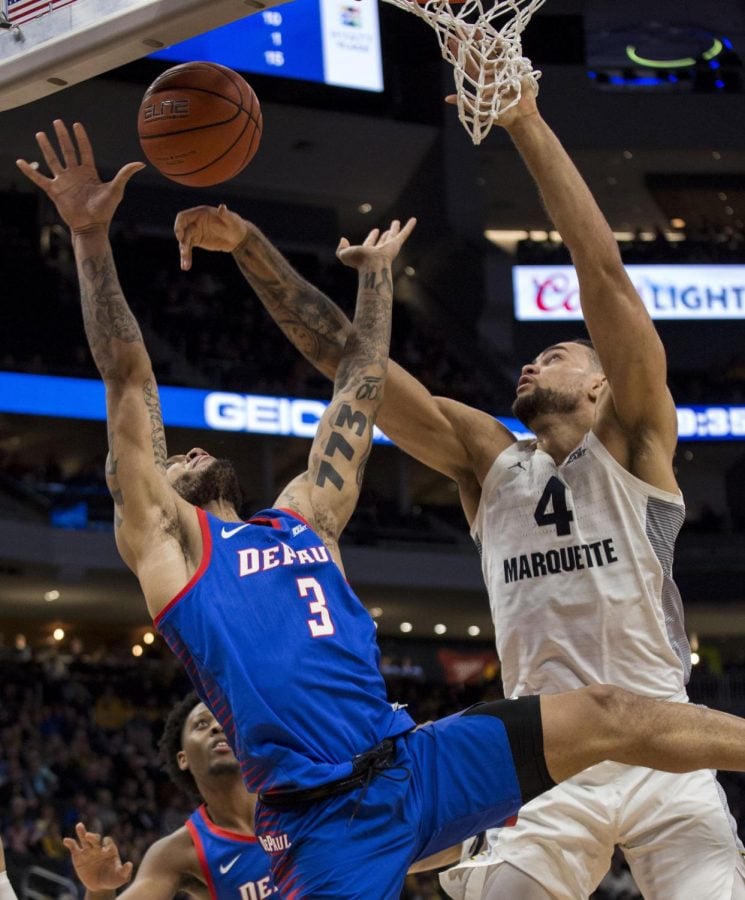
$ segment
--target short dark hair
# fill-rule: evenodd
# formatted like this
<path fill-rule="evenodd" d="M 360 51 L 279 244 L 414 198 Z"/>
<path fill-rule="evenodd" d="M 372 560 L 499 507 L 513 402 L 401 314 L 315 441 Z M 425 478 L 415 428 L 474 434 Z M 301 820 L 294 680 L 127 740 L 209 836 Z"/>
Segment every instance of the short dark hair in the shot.
<path fill-rule="evenodd" d="M 603 372 L 603 367 L 596 350 L 591 340 L 580 337 L 578 338 L 574 338 L 569 342 L 578 344 L 586 348 L 589 352 L 592 364 L 599 372 Z"/>
<path fill-rule="evenodd" d="M 190 770 L 182 770 L 179 766 L 176 758 L 178 753 L 183 749 L 183 728 L 190 713 L 202 701 L 195 691 L 190 691 L 171 711 L 166 719 L 163 732 L 159 742 L 159 748 L 163 762 L 162 768 L 177 787 L 191 799 L 202 799 L 195 780 Z"/>

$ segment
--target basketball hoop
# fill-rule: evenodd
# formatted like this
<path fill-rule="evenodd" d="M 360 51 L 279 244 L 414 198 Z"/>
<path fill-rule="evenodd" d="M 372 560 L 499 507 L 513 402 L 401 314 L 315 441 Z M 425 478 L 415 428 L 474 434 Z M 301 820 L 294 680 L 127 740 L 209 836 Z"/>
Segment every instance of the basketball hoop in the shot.
<path fill-rule="evenodd" d="M 484 139 L 499 116 L 519 102 L 523 79 L 531 79 L 537 92 L 537 81 L 541 73 L 533 69 L 531 61 L 522 55 L 521 35 L 535 11 L 543 4 L 544 0 L 494 0 L 493 4 L 488 0 L 423 0 L 385 0 L 424 19 L 436 32 L 443 58 L 453 66 L 459 118 L 476 145 Z"/>

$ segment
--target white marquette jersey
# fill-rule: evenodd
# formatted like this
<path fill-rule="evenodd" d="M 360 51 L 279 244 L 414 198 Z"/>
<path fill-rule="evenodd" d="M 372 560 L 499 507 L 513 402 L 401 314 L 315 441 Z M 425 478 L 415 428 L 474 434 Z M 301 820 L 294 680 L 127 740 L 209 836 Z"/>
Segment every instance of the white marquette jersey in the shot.
<path fill-rule="evenodd" d="M 690 650 L 684 628 L 681 598 L 671 576 L 675 540 L 684 520 L 683 497 L 650 486 L 626 471 L 591 431 L 560 466 L 532 440 L 516 442 L 497 457 L 483 484 L 480 504 L 471 531 L 482 558 L 482 566 L 491 605 L 506 697 L 558 692 L 596 683 L 610 683 L 651 697 L 683 699 L 690 671 Z"/>

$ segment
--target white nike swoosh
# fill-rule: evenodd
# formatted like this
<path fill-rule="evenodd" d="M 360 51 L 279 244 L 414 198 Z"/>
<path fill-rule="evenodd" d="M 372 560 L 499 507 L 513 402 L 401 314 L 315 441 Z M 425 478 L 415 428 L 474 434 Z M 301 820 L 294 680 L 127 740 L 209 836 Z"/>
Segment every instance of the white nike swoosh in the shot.
<path fill-rule="evenodd" d="M 223 875 L 230 871 L 230 870 L 240 858 L 240 854 L 230 862 L 226 865 L 220 865 L 219 868 L 220 873 Z"/>
<path fill-rule="evenodd" d="M 221 532 L 221 536 L 224 538 L 230 538 L 241 530 L 247 527 L 251 523 L 245 523 L 231 529 L 226 529 L 223 525 Z"/>

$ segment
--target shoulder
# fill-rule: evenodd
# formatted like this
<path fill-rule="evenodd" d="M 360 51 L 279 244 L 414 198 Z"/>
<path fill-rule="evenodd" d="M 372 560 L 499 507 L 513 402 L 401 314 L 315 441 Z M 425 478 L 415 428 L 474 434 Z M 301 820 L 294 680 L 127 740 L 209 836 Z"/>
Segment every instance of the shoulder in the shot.
<path fill-rule="evenodd" d="M 197 853 L 188 827 L 185 825 L 170 834 L 157 840 L 146 852 L 143 862 L 157 863 L 159 867 L 166 868 L 169 872 L 181 874 L 185 872 L 198 871 L 198 862 Z"/>

